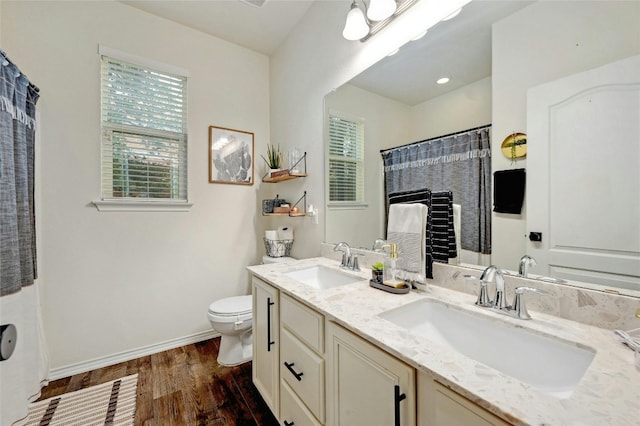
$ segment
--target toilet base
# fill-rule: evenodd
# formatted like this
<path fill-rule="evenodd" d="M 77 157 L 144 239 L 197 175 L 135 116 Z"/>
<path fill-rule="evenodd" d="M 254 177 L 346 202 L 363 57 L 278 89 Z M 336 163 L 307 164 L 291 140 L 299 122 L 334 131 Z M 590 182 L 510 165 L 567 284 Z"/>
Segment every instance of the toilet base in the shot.
<path fill-rule="evenodd" d="M 217 360 L 218 364 L 225 366 L 236 366 L 252 360 L 252 339 L 251 330 L 246 332 L 239 335 L 222 335 Z"/>

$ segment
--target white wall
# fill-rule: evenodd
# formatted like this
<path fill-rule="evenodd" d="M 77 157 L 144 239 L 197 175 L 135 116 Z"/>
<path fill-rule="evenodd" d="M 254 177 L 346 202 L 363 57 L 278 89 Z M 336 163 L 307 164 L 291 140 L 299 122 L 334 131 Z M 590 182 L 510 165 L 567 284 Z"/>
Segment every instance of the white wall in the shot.
<path fill-rule="evenodd" d="M 526 167 L 526 160 L 513 164 L 499 151 L 503 139 L 513 132 L 526 132 L 526 92 L 528 88 L 639 53 L 640 49 L 640 1 L 589 1 L 573 2 L 557 1 L 551 2 L 543 1 L 535 3 L 495 24 L 493 28 L 492 55 L 493 90 L 492 167 L 493 171 L 505 169 Z M 525 237 L 529 231 L 526 227 L 525 206 L 521 215 L 493 214 L 492 221 L 493 262 L 505 268 L 514 270 L 521 255 L 525 253 L 528 241 Z"/>
<path fill-rule="evenodd" d="M 353 86 L 347 83 L 325 97 L 325 111 L 336 110 L 363 119 L 365 124 L 364 176 L 365 198 L 366 207 L 356 208 L 329 207 L 326 211 L 326 241 L 336 243 L 344 240 L 354 247 L 371 248 L 375 238 L 384 238 L 384 191 L 381 170 L 382 164 L 380 149 L 403 144 L 409 141 L 407 133 L 410 127 L 410 108 L 406 105 Z"/>
<path fill-rule="evenodd" d="M 40 279 L 45 329 L 53 369 L 154 345 L 211 330 L 206 315 L 208 304 L 218 298 L 249 293 L 249 277 L 244 267 L 257 262 L 263 250 L 256 237 L 259 219 L 256 213 L 258 182 L 253 186 L 208 184 L 208 125 L 216 125 L 255 132 L 256 153 L 264 152 L 269 133 L 269 61 L 268 57 L 156 17 L 117 2 L 2 2 L 2 47 L 41 90 L 39 131 L 41 143 L 38 169 L 40 222 Z M 98 43 L 190 71 L 188 108 L 189 154 L 189 197 L 194 206 L 188 213 L 99 213 L 90 201 L 100 198 L 100 87 Z"/>

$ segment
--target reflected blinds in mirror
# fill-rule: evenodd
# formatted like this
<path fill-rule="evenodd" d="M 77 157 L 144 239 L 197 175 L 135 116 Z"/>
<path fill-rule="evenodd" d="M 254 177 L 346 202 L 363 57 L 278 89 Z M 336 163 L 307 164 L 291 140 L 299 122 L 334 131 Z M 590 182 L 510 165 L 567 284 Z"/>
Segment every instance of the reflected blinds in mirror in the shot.
<path fill-rule="evenodd" d="M 328 185 L 329 189 L 329 203 L 337 205 L 357 204 L 364 203 L 364 120 L 360 119 L 332 110 L 329 115 L 329 151 L 328 155 L 329 167 Z"/>

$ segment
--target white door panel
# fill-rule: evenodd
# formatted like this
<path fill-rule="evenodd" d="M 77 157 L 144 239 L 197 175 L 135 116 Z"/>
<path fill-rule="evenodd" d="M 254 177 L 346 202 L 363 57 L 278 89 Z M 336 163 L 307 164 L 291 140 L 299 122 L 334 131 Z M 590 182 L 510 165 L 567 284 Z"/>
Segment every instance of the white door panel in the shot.
<path fill-rule="evenodd" d="M 534 272 L 565 278 L 639 290 L 640 264 L 640 55 L 571 76 L 530 89 L 528 93 L 527 214 L 527 231 L 542 232 L 542 242 L 529 242 L 528 252 L 539 262 Z"/>

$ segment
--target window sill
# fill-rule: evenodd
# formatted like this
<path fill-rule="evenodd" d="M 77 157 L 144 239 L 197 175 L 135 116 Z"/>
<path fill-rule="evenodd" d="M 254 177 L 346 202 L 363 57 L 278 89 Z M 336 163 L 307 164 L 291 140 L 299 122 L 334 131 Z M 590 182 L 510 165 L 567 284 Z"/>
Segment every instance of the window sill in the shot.
<path fill-rule="evenodd" d="M 152 201 L 120 200 L 95 200 L 91 203 L 101 212 L 188 212 L 193 205 L 194 204 L 186 202 Z"/>

